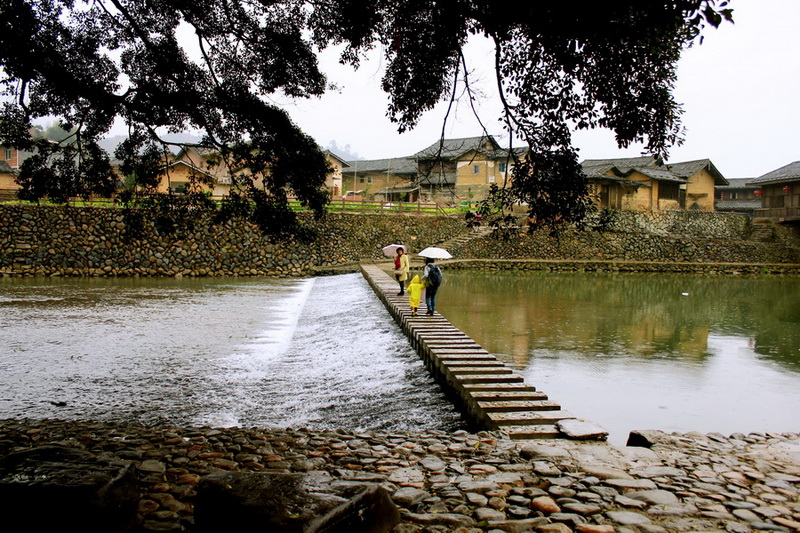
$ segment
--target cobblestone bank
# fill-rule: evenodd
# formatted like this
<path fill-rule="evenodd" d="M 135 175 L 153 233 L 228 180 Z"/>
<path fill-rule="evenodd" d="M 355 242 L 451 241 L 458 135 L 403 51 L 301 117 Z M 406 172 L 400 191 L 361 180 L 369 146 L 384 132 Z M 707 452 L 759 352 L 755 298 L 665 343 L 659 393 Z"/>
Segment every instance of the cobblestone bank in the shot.
<path fill-rule="evenodd" d="M 142 238 L 132 239 L 119 209 L 18 206 L 0 206 L 0 275 L 79 276 L 298 276 L 311 274 L 317 269 L 357 262 L 362 259 L 380 257 L 381 243 L 404 242 L 418 249 L 455 236 L 465 231 L 463 221 L 449 218 L 395 215 L 355 215 L 329 214 L 324 221 L 315 221 L 310 217 L 303 217 L 304 222 L 320 236 L 311 242 L 293 241 L 277 244 L 269 243 L 254 225 L 240 220 L 231 221 L 218 225 L 208 224 L 206 219 L 197 219 L 193 230 L 167 234 L 161 234 L 152 221 L 146 221 Z"/>
<path fill-rule="evenodd" d="M 616 447 L 607 443 L 564 441 L 510 441 L 499 433 L 358 433 L 339 431 L 149 427 L 84 422 L 2 420 L 0 424 L 0 454 L 50 443 L 85 449 L 104 458 L 131 460 L 136 464 L 143 494 L 139 506 L 144 531 L 192 531 L 195 487 L 205 473 L 227 471 L 318 472 L 336 479 L 378 483 L 388 490 L 401 510 L 402 523 L 395 528 L 396 533 L 449 532 L 659 533 L 693 531 L 726 531 L 733 533 L 760 531 L 800 531 L 800 434 L 670 434 L 654 431 L 637 432 L 650 447 Z"/>

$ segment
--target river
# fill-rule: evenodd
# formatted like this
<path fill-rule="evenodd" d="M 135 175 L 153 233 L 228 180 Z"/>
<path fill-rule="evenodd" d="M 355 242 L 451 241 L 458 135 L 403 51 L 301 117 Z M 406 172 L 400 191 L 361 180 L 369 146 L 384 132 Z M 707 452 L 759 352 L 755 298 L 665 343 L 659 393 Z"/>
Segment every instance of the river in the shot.
<path fill-rule="evenodd" d="M 730 433 L 755 431 L 800 432 L 800 280 L 795 277 L 720 277 L 693 275 L 570 273 L 496 273 L 449 271 L 438 296 L 437 309 L 482 346 L 522 373 L 528 383 L 536 387 L 577 417 L 596 422 L 608 430 L 612 443 L 624 444 L 631 429 L 650 429 Z"/>
<path fill-rule="evenodd" d="M 305 427 L 317 429 L 382 430 L 454 430 L 464 427 L 460 415 L 445 397 L 360 273 L 341 276 L 293 280 L 247 279 L 0 279 L 0 418 L 57 418 L 183 425 Z"/>
<path fill-rule="evenodd" d="M 459 414 L 447 401 L 360 273 L 340 276 L 293 280 L 247 279 L 0 279 L 0 417 L 88 419 L 188 425 L 335 428 L 358 430 L 455 429 L 463 427 Z M 800 279 L 788 277 L 716 277 L 660 274 L 498 273 L 446 271 L 446 280 L 439 293 L 438 311 L 578 418 L 594 421 L 608 429 L 612 443 L 623 444 L 632 429 L 711 432 L 800 431 Z"/>

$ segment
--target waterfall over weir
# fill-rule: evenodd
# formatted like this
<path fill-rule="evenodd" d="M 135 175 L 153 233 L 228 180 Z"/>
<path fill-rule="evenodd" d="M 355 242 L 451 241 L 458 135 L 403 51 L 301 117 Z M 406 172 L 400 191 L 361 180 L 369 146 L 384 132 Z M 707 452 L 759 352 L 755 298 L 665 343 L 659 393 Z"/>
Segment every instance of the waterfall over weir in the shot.
<path fill-rule="evenodd" d="M 246 279 L 118 280 L 16 280 L 0 282 L 0 306 L 4 315 L 3 335 L 7 346 L 0 353 L 0 418 L 62 418 L 187 425 L 337 428 L 356 430 L 452 430 L 462 427 L 460 415 L 436 385 L 406 339 L 360 274 L 297 280 Z"/>

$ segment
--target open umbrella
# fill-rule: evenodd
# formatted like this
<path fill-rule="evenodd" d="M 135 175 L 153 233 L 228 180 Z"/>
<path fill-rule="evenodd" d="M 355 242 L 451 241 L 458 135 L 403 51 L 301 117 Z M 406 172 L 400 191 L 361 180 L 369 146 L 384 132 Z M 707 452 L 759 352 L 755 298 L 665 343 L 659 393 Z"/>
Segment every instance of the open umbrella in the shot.
<path fill-rule="evenodd" d="M 398 248 L 403 248 L 407 253 L 407 250 L 405 246 L 401 244 L 391 244 L 381 248 L 385 256 L 393 259 L 396 255 Z"/>
<path fill-rule="evenodd" d="M 419 256 L 427 258 L 438 259 L 449 259 L 453 256 L 446 250 L 442 248 L 436 247 L 427 247 L 418 253 Z"/>

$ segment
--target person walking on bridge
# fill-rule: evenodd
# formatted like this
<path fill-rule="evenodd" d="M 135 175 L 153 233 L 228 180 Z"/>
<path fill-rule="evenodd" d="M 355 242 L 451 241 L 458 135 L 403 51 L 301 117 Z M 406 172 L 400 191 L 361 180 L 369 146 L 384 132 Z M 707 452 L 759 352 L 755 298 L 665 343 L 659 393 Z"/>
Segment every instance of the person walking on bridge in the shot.
<path fill-rule="evenodd" d="M 410 269 L 410 260 L 402 247 L 397 247 L 396 256 L 394 264 L 394 269 L 395 277 L 399 284 L 400 290 L 398 296 L 404 295 L 405 289 L 405 282 L 408 278 L 408 274 Z"/>
<path fill-rule="evenodd" d="M 435 311 L 436 301 L 436 296 L 438 289 L 442 282 L 443 278 L 441 270 L 433 258 L 425 258 L 425 266 L 423 272 L 422 280 L 425 286 L 425 300 L 427 308 L 426 315 L 433 316 Z"/>

